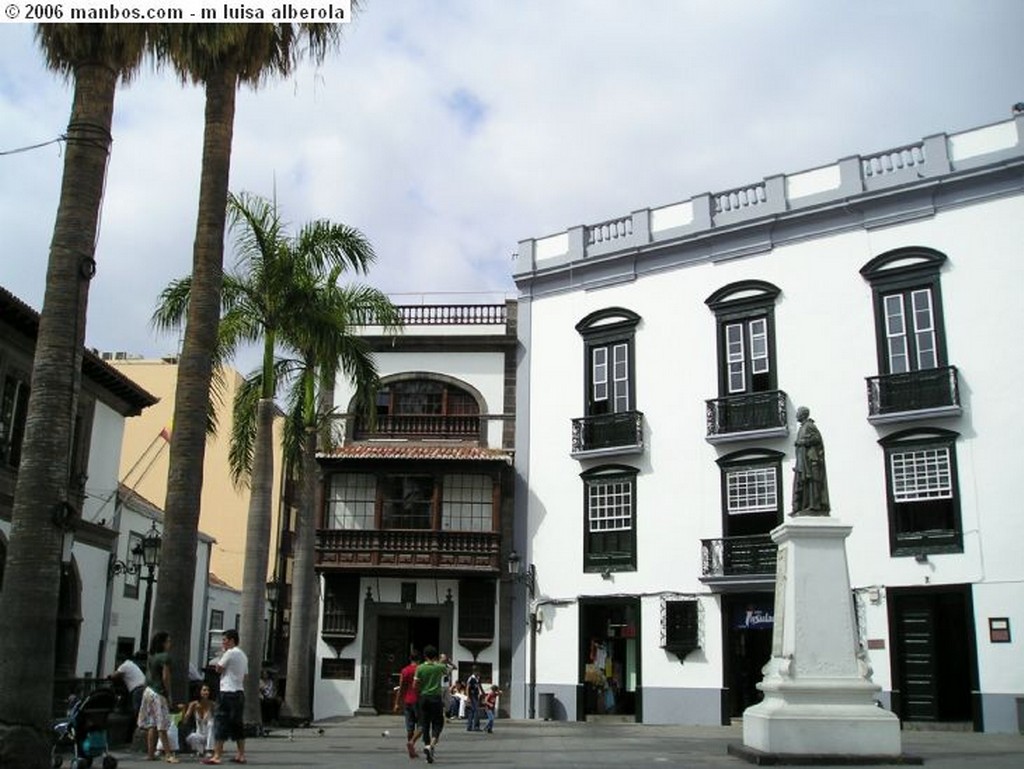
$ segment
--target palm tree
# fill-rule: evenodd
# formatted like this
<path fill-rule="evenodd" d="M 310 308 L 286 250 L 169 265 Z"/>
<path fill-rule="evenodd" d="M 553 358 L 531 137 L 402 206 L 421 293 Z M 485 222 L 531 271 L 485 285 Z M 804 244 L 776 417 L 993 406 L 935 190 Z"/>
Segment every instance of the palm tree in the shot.
<path fill-rule="evenodd" d="M 72 81 L 74 89 L 60 197 L 50 249 L 44 300 L 37 337 L 22 452 L 15 491 L 4 590 L 0 595 L 0 649 L 0 766 L 48 767 L 58 593 L 60 582 L 61 533 L 54 524 L 55 511 L 67 511 L 71 445 L 79 392 L 89 284 L 96 268 L 95 245 L 110 146 L 114 98 L 118 81 L 127 81 L 137 70 L 147 46 L 149 28 L 142 25 L 94 25 L 50 24 L 37 26 L 36 37 L 49 67 Z"/>
<path fill-rule="evenodd" d="M 165 60 L 170 61 L 183 81 L 204 85 L 206 96 L 204 142 L 190 293 L 179 365 L 170 449 L 161 571 L 153 622 L 155 629 L 172 629 L 180 638 L 191 636 L 191 598 L 194 588 L 196 553 L 205 449 L 205 426 L 217 344 L 223 274 L 223 251 L 236 92 L 241 82 L 256 87 L 271 75 L 289 75 L 304 52 L 319 63 L 340 35 L 338 24 L 242 24 L 208 25 L 195 24 L 166 26 L 159 47 Z M 184 691 L 186 676 L 184 665 L 175 668 L 172 686 L 174 691 Z M 242 636 L 242 645 L 259 655 L 258 631 L 251 637 Z M 262 504 L 263 495 L 270 492 L 261 485 L 253 488 L 254 503 Z"/>
<path fill-rule="evenodd" d="M 292 316 L 282 334 L 284 343 L 298 354 L 300 363 L 291 423 L 301 425 L 301 455 L 297 464 L 299 493 L 292 582 L 292 620 L 290 625 L 284 714 L 302 722 L 311 718 L 312 693 L 311 689 L 318 609 L 315 571 L 316 489 L 318 478 L 316 459 L 317 436 L 329 418 L 331 410 L 325 395 L 332 391 L 340 371 L 356 386 L 357 400 L 363 411 L 372 414 L 378 378 L 373 356 L 366 341 L 354 334 L 354 327 L 371 322 L 384 327 L 385 334 L 397 331 L 401 324 L 400 312 L 377 290 L 363 286 L 340 287 L 337 273 L 306 283 L 307 299 L 301 304 L 302 312 Z"/>
<path fill-rule="evenodd" d="M 249 403 L 257 402 L 255 427 L 249 426 L 244 444 L 232 445 L 235 482 L 248 480 L 251 488 L 243 582 L 241 633 L 251 654 L 259 655 L 263 647 L 264 588 L 268 569 L 273 472 L 273 422 L 276 411 L 277 371 L 274 358 L 280 332 L 307 300 L 300 287 L 319 276 L 340 274 L 345 269 L 363 273 L 374 258 L 372 246 L 357 229 L 320 220 L 305 225 L 294 238 L 288 236 L 275 206 L 264 198 L 244 194 L 229 197 L 228 206 L 237 258 L 236 270 L 225 275 L 217 356 L 227 356 L 243 342 L 262 341 L 263 351 L 258 402 L 248 389 Z M 194 277 L 172 283 L 163 294 L 155 319 L 160 326 L 179 324 L 191 302 L 191 294 L 195 289 Z M 247 682 L 246 722 L 259 724 L 258 676 L 252 675 Z"/>

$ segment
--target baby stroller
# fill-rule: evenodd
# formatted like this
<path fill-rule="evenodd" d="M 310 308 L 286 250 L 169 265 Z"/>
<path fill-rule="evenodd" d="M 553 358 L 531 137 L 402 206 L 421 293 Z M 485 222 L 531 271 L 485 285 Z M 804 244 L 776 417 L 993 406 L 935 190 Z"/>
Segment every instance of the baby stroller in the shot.
<path fill-rule="evenodd" d="M 57 721 L 54 726 L 54 744 L 52 752 L 52 766 L 57 769 L 63 764 L 63 752 L 73 751 L 69 769 L 89 769 L 93 764 L 93 759 L 102 756 L 102 769 L 117 769 L 117 759 L 108 753 L 107 721 L 116 704 L 116 695 L 112 689 L 104 688 L 95 691 L 80 699 L 74 699 L 70 704 L 66 719 Z"/>

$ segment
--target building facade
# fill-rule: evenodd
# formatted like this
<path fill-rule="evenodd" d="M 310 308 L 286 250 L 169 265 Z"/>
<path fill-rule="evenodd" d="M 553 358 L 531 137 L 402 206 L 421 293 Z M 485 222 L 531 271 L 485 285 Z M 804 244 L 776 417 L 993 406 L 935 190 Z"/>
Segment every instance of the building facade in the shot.
<path fill-rule="evenodd" d="M 1020 501 L 1012 479 L 1024 456 L 1017 434 L 1022 414 L 1014 384 L 1022 363 L 1007 316 L 1024 270 L 1024 117 L 860 156 L 520 243 L 514 276 L 520 291 L 518 330 L 522 350 L 517 405 L 516 547 L 536 571 L 527 617 L 514 623 L 513 689 L 524 694 L 513 714 L 528 715 L 536 704 L 557 719 L 619 718 L 654 723 L 725 724 L 759 699 L 760 670 L 771 654 L 776 550 L 768 534 L 792 510 L 796 407 L 807 406 L 824 437 L 831 514 L 854 527 L 847 546 L 861 644 L 882 690 L 881 703 L 909 722 L 966 724 L 979 731 L 1017 731 L 1016 699 L 1024 695 L 1017 628 L 1024 624 L 1024 571 L 1016 554 Z"/>
<path fill-rule="evenodd" d="M 317 641 L 314 717 L 391 711 L 394 685 L 411 652 L 432 644 L 450 656 L 464 679 L 475 665 L 484 681 L 508 682 L 510 666 L 509 627 L 512 594 L 503 575 L 511 529 L 516 351 L 516 304 L 503 304 L 425 305 L 400 307 L 405 329 L 397 336 L 385 336 L 380 328 L 366 327 L 362 334 L 372 347 L 380 376 L 374 423 L 357 417 L 351 384 L 339 379 L 332 402 L 342 419 L 340 446 L 319 456 L 322 484 L 316 556 L 322 599 Z"/>

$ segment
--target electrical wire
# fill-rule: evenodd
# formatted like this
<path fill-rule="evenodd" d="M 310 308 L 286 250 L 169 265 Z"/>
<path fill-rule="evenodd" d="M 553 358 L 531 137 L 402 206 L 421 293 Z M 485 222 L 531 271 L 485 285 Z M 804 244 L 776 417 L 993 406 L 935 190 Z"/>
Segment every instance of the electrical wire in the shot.
<path fill-rule="evenodd" d="M 45 147 L 52 144 L 63 142 L 67 140 L 67 134 L 62 134 L 56 138 L 48 141 L 32 145 L 17 148 L 9 150 L 0 150 L 0 156 L 12 155 L 29 151 Z"/>

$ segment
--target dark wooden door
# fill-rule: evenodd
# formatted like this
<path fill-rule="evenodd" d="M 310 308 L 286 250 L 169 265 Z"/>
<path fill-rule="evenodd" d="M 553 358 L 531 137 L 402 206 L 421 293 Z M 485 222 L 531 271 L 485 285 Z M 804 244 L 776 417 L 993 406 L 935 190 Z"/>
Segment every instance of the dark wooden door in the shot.
<path fill-rule="evenodd" d="M 898 679 L 902 706 L 900 716 L 907 721 L 938 721 L 938 695 L 936 653 L 936 629 L 934 601 L 925 596 L 902 596 L 897 605 L 897 651 L 900 669 Z"/>
<path fill-rule="evenodd" d="M 374 698 L 374 705 L 379 713 L 391 713 L 394 701 L 394 689 L 399 683 L 400 671 L 409 662 L 409 643 L 408 620 L 404 617 L 395 617 L 383 616 L 378 618 L 377 633 L 377 645 Z"/>

